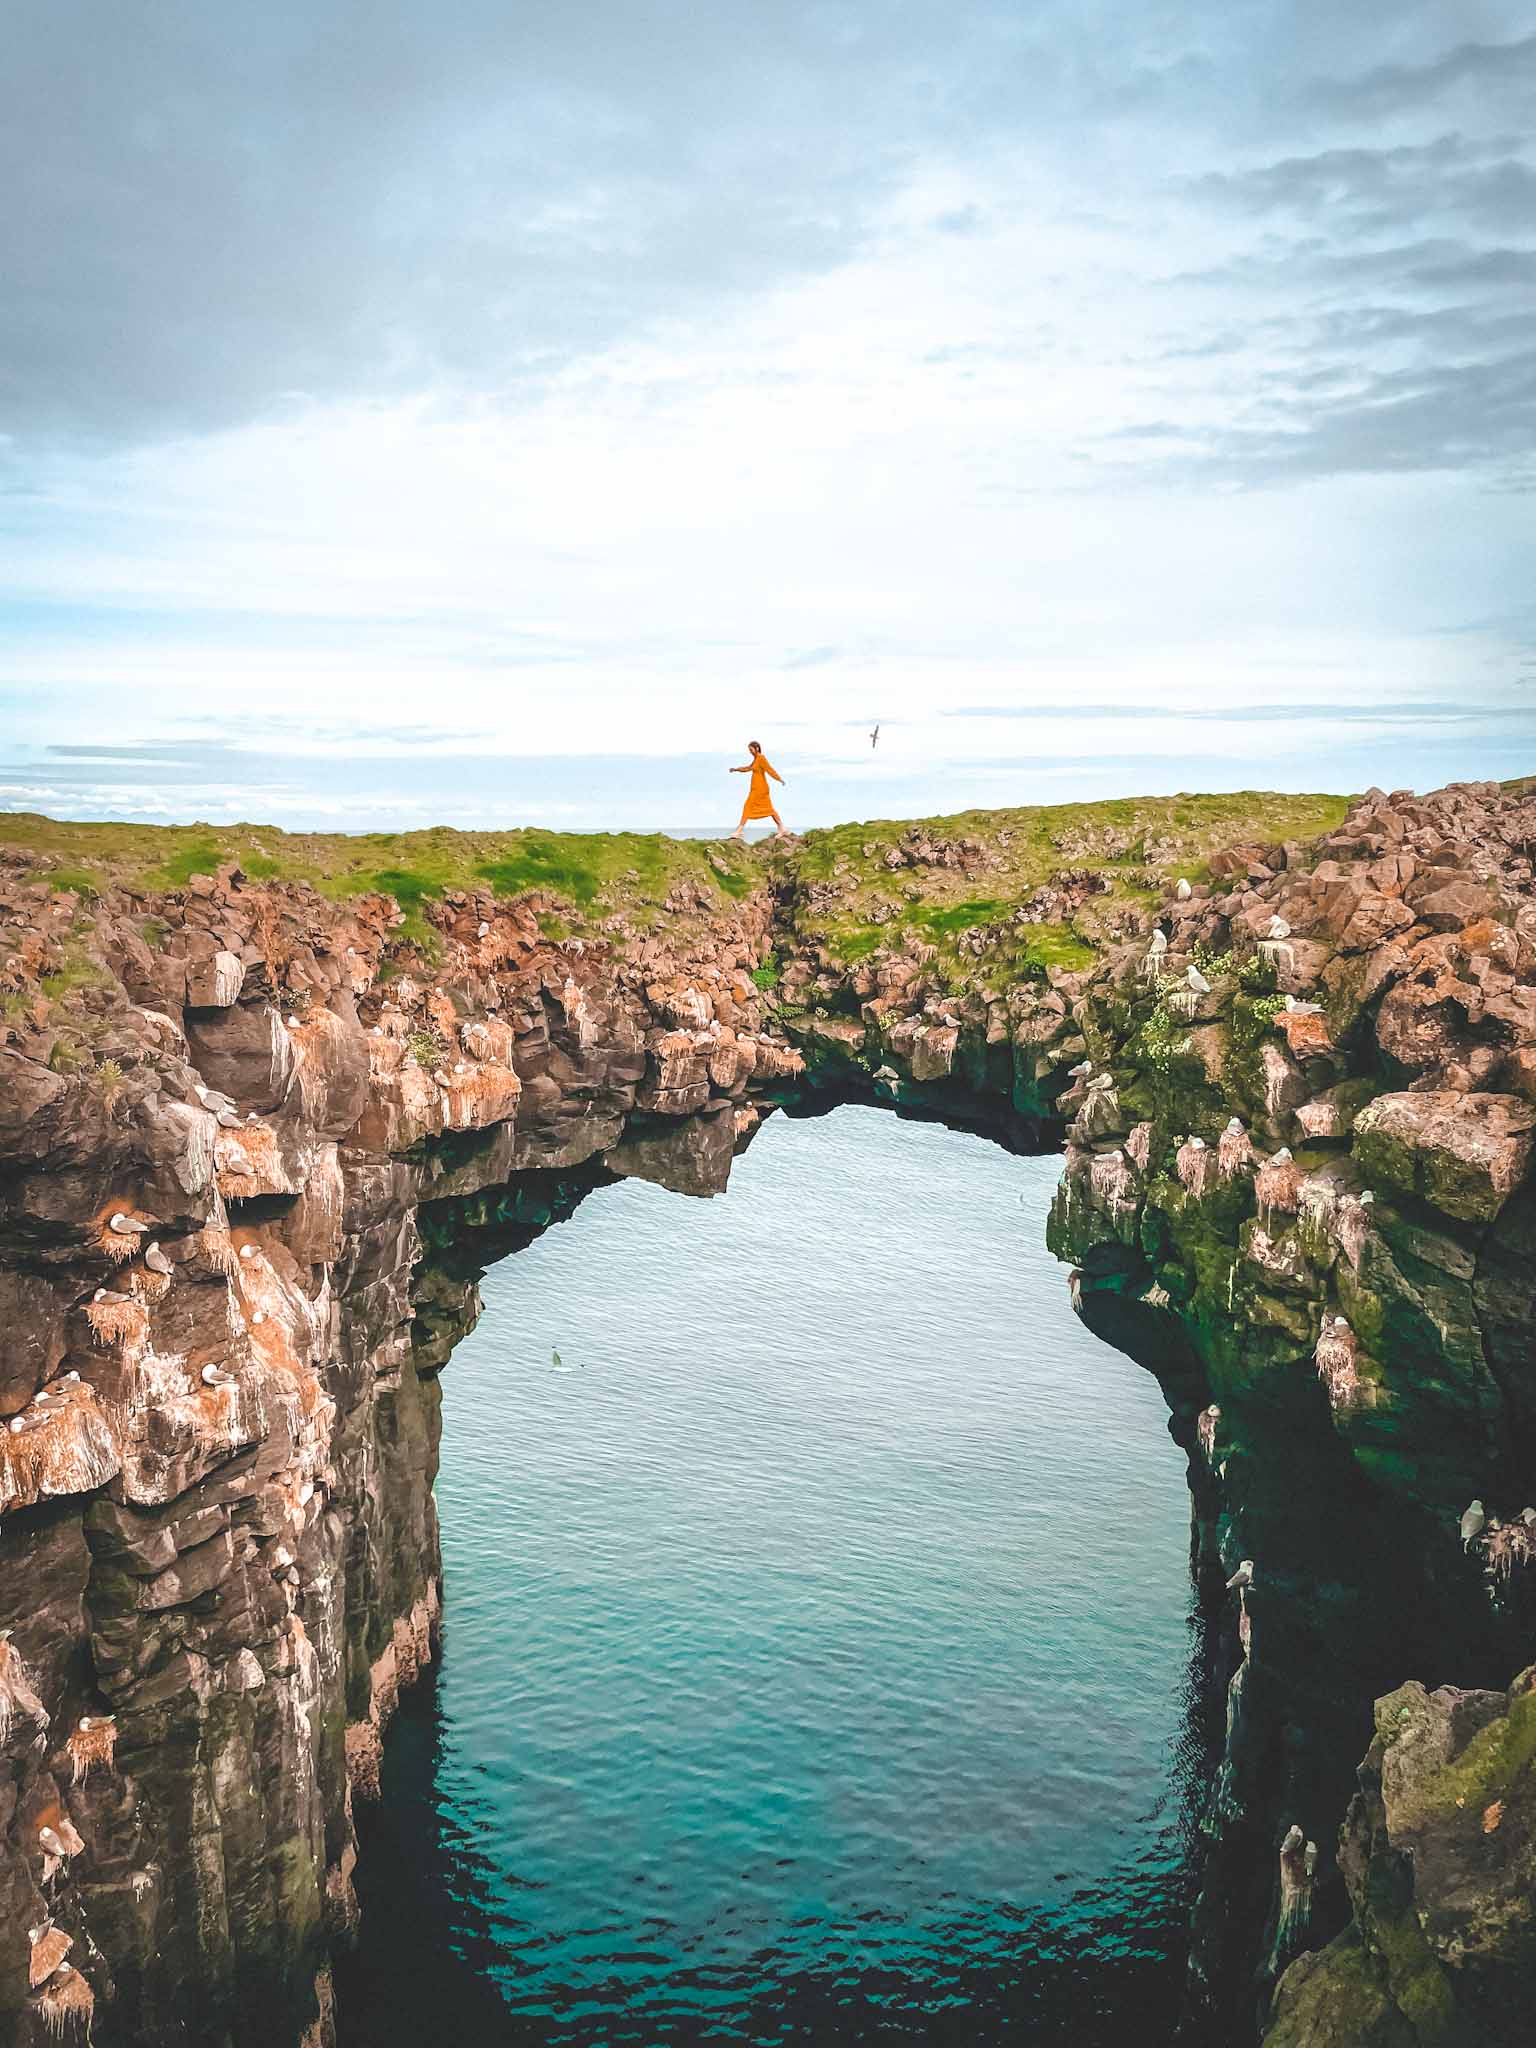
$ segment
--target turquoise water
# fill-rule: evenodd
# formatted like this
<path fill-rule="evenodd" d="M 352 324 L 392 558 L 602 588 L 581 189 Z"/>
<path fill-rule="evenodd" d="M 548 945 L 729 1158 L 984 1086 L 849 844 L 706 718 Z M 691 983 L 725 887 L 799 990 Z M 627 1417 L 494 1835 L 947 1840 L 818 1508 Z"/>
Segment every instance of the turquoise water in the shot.
<path fill-rule="evenodd" d="M 974 1138 L 863 1108 L 810 1121 L 772 1118 L 736 1166 L 726 1198 L 695 1203 L 633 1181 L 591 1196 L 573 1218 L 487 1275 L 484 1319 L 447 1368 L 441 1481 L 447 1629 L 439 1678 L 409 1698 L 387 1744 L 385 1800 L 365 1842 L 363 1955 L 341 1985 L 345 2048 L 434 2040 L 601 2044 L 935 2041 L 1103 2044 L 1166 2039 L 1177 1982 L 1194 1749 L 1187 1696 L 1192 1648 L 1187 1491 L 1155 1382 L 1076 1323 L 1043 1230 L 1059 1160 L 1014 1158 Z"/>

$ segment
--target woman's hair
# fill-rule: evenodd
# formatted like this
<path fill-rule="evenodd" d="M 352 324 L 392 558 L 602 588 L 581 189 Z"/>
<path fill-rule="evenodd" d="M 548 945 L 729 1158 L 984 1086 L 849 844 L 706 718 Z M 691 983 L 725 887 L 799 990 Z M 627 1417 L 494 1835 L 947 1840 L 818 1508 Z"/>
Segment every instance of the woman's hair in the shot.
<path fill-rule="evenodd" d="M 761 752 L 761 743 L 755 740 L 750 740 L 748 744 L 750 752 Z"/>

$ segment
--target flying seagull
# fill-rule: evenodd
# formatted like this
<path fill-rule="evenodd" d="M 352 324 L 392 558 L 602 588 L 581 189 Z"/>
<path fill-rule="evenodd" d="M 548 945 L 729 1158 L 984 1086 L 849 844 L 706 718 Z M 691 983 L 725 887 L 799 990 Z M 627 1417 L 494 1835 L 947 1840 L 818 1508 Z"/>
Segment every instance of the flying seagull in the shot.
<path fill-rule="evenodd" d="M 872 749 L 877 745 L 881 727 L 877 721 L 870 733 L 870 737 Z"/>

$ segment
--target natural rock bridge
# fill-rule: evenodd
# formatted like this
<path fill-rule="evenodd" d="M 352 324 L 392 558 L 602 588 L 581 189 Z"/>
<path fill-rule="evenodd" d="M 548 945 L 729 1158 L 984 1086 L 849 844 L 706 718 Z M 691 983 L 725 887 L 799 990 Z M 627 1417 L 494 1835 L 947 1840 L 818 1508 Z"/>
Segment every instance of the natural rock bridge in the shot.
<path fill-rule="evenodd" d="M 104 2043 L 327 2041 L 331 1954 L 355 1920 L 353 1801 L 376 1793 L 381 1737 L 399 1692 L 432 1656 L 441 1597 L 433 1500 L 440 1368 L 477 1311 L 476 1277 L 614 1174 L 713 1193 L 765 1113 L 855 1097 L 977 1128 L 1022 1150 L 1066 1145 L 1052 1234 L 1088 1323 L 1157 1372 L 1189 1464 L 1201 1591 L 1223 1623 L 1208 1683 L 1228 1715 L 1191 1945 L 1189 2039 L 1291 2043 L 1517 2041 L 1536 1978 L 1530 1653 L 1536 1281 L 1536 905 L 1530 867 L 1536 812 L 1524 791 L 1481 784 L 1422 799 L 1373 793 L 1323 836 L 1201 849 L 1196 880 L 1178 882 L 1178 838 L 1059 829 L 1054 870 L 1007 901 L 963 899 L 1018 827 L 879 832 L 858 856 L 752 870 L 717 856 L 669 894 L 649 928 L 554 936 L 556 894 L 448 888 L 406 919 L 386 893 L 333 897 L 226 865 L 174 888 L 69 880 L 52 856 L 18 850 L 0 888 L 8 1035 L 0 1054 L 0 1904 L 0 2037 L 30 2044 L 74 2027 Z"/>

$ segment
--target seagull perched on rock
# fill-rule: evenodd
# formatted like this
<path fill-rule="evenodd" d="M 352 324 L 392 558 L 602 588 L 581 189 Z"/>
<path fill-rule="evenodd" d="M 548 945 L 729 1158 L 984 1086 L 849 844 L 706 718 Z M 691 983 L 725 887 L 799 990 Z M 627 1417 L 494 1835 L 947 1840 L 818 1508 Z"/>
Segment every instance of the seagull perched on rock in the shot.
<path fill-rule="evenodd" d="M 1255 1574 L 1255 1565 L 1253 1560 L 1249 1559 L 1241 1562 L 1237 1570 L 1226 1583 L 1227 1590 L 1245 1590 L 1253 1585 Z"/>
<path fill-rule="evenodd" d="M 1186 978 L 1189 988 L 1199 996 L 1211 991 L 1211 984 L 1196 966 L 1190 964 L 1186 971 Z"/>
<path fill-rule="evenodd" d="M 1484 1531 L 1487 1519 L 1483 1502 L 1475 1498 L 1461 1516 L 1459 1526 L 1464 1548 L 1469 1550 L 1472 1544 Z"/>
<path fill-rule="evenodd" d="M 247 1244 L 240 1248 L 239 1256 L 241 1260 L 246 1261 L 253 1259 L 256 1255 L 255 1246 Z"/>
<path fill-rule="evenodd" d="M 63 1841 L 58 1834 L 51 1826 L 44 1824 L 38 1831 L 38 1841 L 48 1855 L 62 1859 L 66 1853 Z"/>
<path fill-rule="evenodd" d="M 151 1241 L 144 1254 L 144 1264 L 152 1271 L 160 1275 L 169 1276 L 175 1272 L 174 1263 L 162 1249 L 157 1241 Z"/>
<path fill-rule="evenodd" d="M 1277 914 L 1270 917 L 1267 935 L 1273 939 L 1283 939 L 1291 935 L 1292 928 L 1284 917 Z"/>
<path fill-rule="evenodd" d="M 1189 901 L 1192 895 L 1192 886 L 1186 878 L 1180 877 L 1176 883 L 1174 893 L 1176 900 L 1183 901 Z"/>
<path fill-rule="evenodd" d="M 230 1386 L 235 1384 L 234 1376 L 226 1369 L 214 1363 L 209 1363 L 202 1368 L 201 1379 L 206 1386 L 216 1388 Z"/>
<path fill-rule="evenodd" d="M 1272 1155 L 1269 1163 L 1283 1165 L 1292 1163 L 1293 1156 L 1289 1147 L 1282 1146 Z"/>
<path fill-rule="evenodd" d="M 1068 1070 L 1069 1077 L 1079 1079 L 1088 1077 L 1092 1072 L 1092 1062 L 1085 1059 Z"/>
<path fill-rule="evenodd" d="M 202 1104 L 211 1110 L 232 1110 L 236 1107 L 233 1099 L 222 1092 L 209 1089 L 204 1084 L 194 1084 L 194 1091 Z"/>
<path fill-rule="evenodd" d="M 1168 943 L 1167 935 L 1162 931 L 1161 927 L 1154 926 L 1148 940 L 1148 951 L 1155 955 L 1160 955 L 1166 951 Z"/>
<path fill-rule="evenodd" d="M 1240 1135 L 1244 1133 L 1244 1126 L 1240 1117 L 1233 1115 L 1228 1121 L 1225 1127 L 1226 1132 L 1231 1135 Z"/>
<path fill-rule="evenodd" d="M 121 1211 L 113 1213 L 109 1220 L 109 1228 L 115 1233 L 122 1235 L 147 1235 L 149 1226 Z"/>
<path fill-rule="evenodd" d="M 490 931 L 490 924 L 486 921 L 482 920 L 477 927 L 477 935 L 481 940 L 488 936 Z"/>
<path fill-rule="evenodd" d="M 233 1108 L 221 1108 L 215 1112 L 218 1125 L 225 1129 L 243 1128 L 243 1122 L 241 1118 Z"/>

